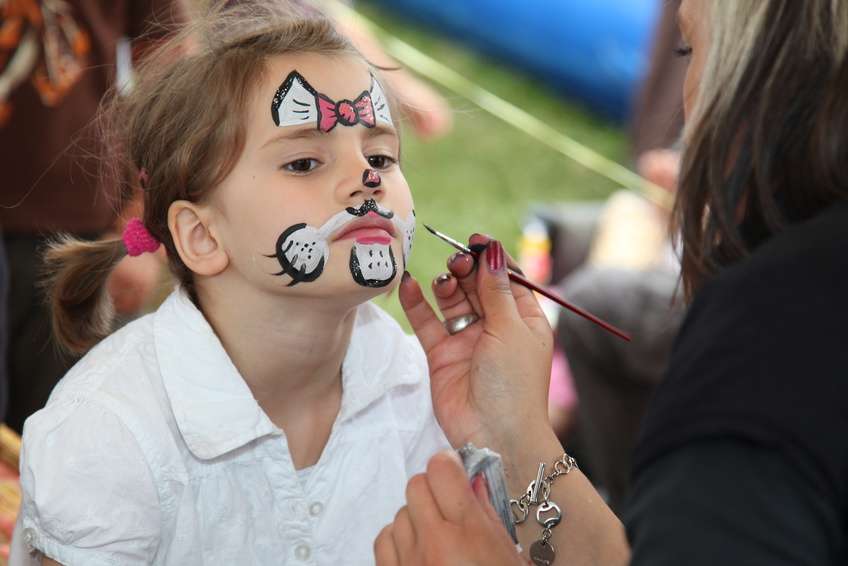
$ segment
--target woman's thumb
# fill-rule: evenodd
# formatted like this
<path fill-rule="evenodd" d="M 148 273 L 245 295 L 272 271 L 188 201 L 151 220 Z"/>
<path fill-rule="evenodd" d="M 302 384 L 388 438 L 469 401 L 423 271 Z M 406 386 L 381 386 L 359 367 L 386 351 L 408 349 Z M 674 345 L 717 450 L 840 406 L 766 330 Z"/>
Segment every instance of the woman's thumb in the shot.
<path fill-rule="evenodd" d="M 479 258 L 485 267 L 477 270 L 477 284 L 478 294 L 487 323 L 491 323 L 497 326 L 504 324 L 510 324 L 519 318 L 515 300 L 512 294 L 507 269 L 506 255 L 503 247 L 499 241 L 491 240 Z"/>

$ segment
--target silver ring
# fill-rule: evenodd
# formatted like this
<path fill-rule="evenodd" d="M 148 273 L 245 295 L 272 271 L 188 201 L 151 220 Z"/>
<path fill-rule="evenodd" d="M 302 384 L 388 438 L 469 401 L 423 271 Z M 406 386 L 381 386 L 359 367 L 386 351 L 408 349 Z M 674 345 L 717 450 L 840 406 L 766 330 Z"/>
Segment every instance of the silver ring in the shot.
<path fill-rule="evenodd" d="M 474 313 L 468 314 L 452 318 L 444 321 L 444 324 L 449 334 L 454 335 L 460 332 L 469 326 L 479 321 L 480 317 Z"/>

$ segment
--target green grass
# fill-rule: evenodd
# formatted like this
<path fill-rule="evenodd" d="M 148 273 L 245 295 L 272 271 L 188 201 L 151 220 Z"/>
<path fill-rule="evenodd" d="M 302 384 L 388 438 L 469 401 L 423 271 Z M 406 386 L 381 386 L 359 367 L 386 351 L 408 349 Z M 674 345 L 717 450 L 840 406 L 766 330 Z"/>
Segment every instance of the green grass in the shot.
<path fill-rule="evenodd" d="M 445 261 L 451 250 L 424 230 L 420 223 L 427 223 L 461 240 L 476 231 L 498 237 L 514 256 L 523 220 L 530 203 L 601 199 L 617 188 L 613 183 L 573 162 L 451 93 L 443 92 L 455 109 L 455 125 L 451 134 L 434 142 L 423 143 L 406 131 L 403 142 L 403 169 L 413 191 L 419 225 L 418 234 L 409 269 L 429 293 L 429 280 L 445 269 Z M 626 163 L 626 138 L 621 129 L 593 116 L 578 106 L 558 97 L 537 80 L 485 58 L 432 33 L 385 15 L 364 2 L 357 5 L 364 14 L 395 35 L 452 68 L 489 91 L 519 106 L 582 143 L 619 162 Z M 378 302 L 408 328 L 396 296 L 381 298 Z"/>

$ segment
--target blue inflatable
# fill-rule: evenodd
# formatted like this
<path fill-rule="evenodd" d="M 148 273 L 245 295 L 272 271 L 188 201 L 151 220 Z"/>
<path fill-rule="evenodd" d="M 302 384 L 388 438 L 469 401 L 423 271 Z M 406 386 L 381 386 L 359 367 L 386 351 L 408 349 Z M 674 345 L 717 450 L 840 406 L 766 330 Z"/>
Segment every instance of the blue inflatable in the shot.
<path fill-rule="evenodd" d="M 370 0 L 402 16 L 444 33 L 498 59 L 503 60 L 543 80 L 561 92 L 616 120 L 626 119 L 640 81 L 646 69 L 653 28 L 659 15 L 662 0 Z"/>

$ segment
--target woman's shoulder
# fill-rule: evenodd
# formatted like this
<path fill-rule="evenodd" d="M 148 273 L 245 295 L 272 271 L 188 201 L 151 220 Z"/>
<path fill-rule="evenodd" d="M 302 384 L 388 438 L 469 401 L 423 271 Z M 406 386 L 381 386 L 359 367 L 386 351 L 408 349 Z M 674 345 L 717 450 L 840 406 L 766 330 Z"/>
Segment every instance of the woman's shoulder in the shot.
<path fill-rule="evenodd" d="M 848 262 L 843 258 L 848 240 L 848 203 L 836 205 L 808 221 L 790 227 L 756 250 L 749 258 L 723 271 L 701 290 L 692 305 L 675 344 L 664 381 L 657 390 L 646 417 L 636 462 L 638 468 L 668 451 L 696 439 L 713 436 L 730 435 L 793 452 L 823 468 L 832 480 L 837 467 L 848 464 L 848 448 L 835 447 L 830 440 L 835 432 L 845 433 L 844 415 L 848 413 L 848 350 L 844 346 L 844 316 L 848 309 L 848 295 L 844 291 L 844 281 L 848 280 Z"/>
<path fill-rule="evenodd" d="M 698 292 L 690 308 L 679 337 L 676 352 L 689 351 L 683 346 L 696 344 L 729 344 L 730 348 L 741 340 L 757 338 L 757 342 L 797 344 L 814 336 L 825 339 L 838 335 L 842 316 L 848 306 L 848 295 L 844 291 L 844 283 L 848 278 L 848 263 L 845 259 L 845 250 L 848 246 L 848 202 L 834 205 L 810 220 L 790 226 L 752 252 L 750 256 L 724 269 Z M 773 352 L 771 358 L 792 352 Z"/>
<path fill-rule="evenodd" d="M 718 274 L 712 282 L 708 283 L 696 299 L 696 303 L 706 301 L 727 301 L 738 302 L 738 298 L 745 298 L 747 303 L 759 305 L 791 295 L 797 302 L 822 300 L 824 294 L 829 299 L 840 299 L 844 296 L 842 283 L 848 272 L 848 262 L 844 261 L 846 248 L 848 244 L 848 201 L 835 204 L 806 221 L 789 225 L 757 248 L 745 259 L 727 268 Z"/>

